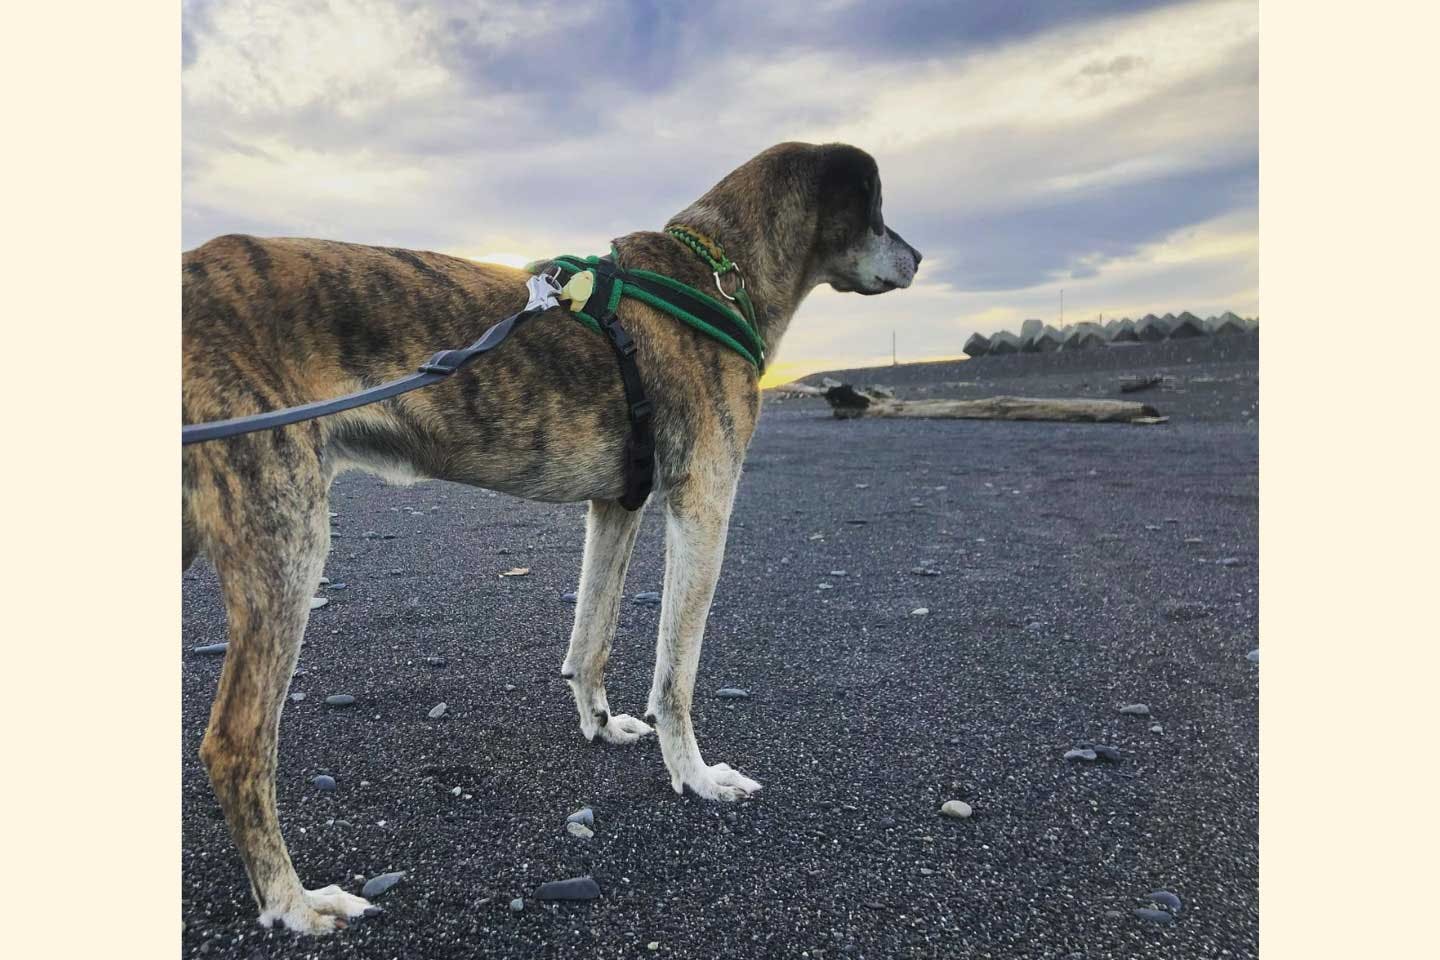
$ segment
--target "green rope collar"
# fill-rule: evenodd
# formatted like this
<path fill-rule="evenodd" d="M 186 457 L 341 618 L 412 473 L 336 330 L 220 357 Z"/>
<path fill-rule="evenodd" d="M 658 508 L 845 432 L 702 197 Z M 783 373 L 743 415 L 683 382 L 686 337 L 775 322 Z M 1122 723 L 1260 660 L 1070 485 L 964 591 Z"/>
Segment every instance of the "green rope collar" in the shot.
<path fill-rule="evenodd" d="M 602 333 L 596 312 L 604 315 L 616 310 L 622 297 L 636 299 L 674 318 L 735 351 L 753 365 L 759 373 L 764 373 L 766 346 L 755 322 L 753 305 L 744 288 L 743 276 L 736 265 L 725 257 L 719 245 L 700 234 L 680 228 L 667 230 L 709 264 L 715 274 L 717 290 L 727 299 L 740 305 L 740 311 L 693 287 L 658 273 L 636 269 L 622 269 L 610 288 L 604 305 L 593 303 L 593 295 L 581 309 L 573 311 L 573 317 L 596 333 Z M 581 257 L 562 255 L 549 260 L 570 275 L 595 268 L 601 262 L 598 256 Z M 731 319 L 728 332 L 685 306 L 684 300 L 700 303 L 704 308 Z M 727 294 L 719 279 L 733 271 L 739 280 L 734 296 Z M 612 244 L 611 258 L 618 266 L 618 253 Z"/>

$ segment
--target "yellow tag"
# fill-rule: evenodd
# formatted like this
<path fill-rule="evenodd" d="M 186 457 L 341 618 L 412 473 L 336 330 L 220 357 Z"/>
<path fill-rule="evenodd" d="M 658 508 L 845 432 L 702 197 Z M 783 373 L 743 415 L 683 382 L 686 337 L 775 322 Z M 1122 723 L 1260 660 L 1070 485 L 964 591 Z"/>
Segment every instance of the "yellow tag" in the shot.
<path fill-rule="evenodd" d="M 595 277 L 592 271 L 586 270 L 575 273 L 561 290 L 560 296 L 570 301 L 570 309 L 574 312 L 580 312 L 584 308 L 594 289 Z"/>

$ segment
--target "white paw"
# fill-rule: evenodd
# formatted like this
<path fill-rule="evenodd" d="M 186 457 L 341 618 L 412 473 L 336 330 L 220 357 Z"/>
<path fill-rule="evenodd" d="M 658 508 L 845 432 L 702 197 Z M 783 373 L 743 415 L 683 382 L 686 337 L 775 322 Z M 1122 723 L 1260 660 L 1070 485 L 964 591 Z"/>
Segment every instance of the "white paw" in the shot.
<path fill-rule="evenodd" d="M 348 921 L 366 915 L 369 910 L 378 910 L 361 897 L 350 894 L 334 884 L 317 890 L 304 890 L 302 902 L 289 905 L 288 909 L 269 909 L 262 913 L 259 919 L 262 926 L 269 928 L 278 920 L 289 930 L 306 935 L 325 935 L 346 927 Z"/>
<path fill-rule="evenodd" d="M 598 727 L 598 733 L 608 743 L 620 745 L 632 743 L 655 732 L 651 726 L 638 718 L 628 715 L 611 715 L 606 724 Z"/>
<path fill-rule="evenodd" d="M 693 767 L 688 775 L 681 777 L 672 777 L 672 786 L 677 793 L 683 794 L 685 787 L 689 787 L 696 795 L 709 800 L 733 801 L 745 798 L 761 790 L 761 784 L 745 776 L 724 762 L 708 766 L 701 764 Z"/>

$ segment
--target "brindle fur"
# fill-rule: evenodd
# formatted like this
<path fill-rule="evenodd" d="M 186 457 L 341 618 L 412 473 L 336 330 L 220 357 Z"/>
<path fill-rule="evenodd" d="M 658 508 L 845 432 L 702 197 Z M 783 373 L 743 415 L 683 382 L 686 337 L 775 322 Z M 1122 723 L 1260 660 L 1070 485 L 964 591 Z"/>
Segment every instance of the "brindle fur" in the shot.
<path fill-rule="evenodd" d="M 641 517 L 615 503 L 622 492 L 621 453 L 627 427 L 623 392 L 609 344 L 569 319 L 562 308 L 528 321 L 498 350 L 438 385 L 340 415 L 182 449 L 182 563 L 203 551 L 217 570 L 227 610 L 230 645 L 201 752 L 266 925 L 278 919 L 299 932 L 324 933 L 365 912 L 366 902 L 335 887 L 303 890 L 281 835 L 274 797 L 279 719 L 329 545 L 328 488 L 339 471 L 359 467 L 393 477 L 448 479 L 542 501 L 591 501 L 575 624 L 562 671 L 573 690 L 584 735 L 624 743 L 653 732 L 646 722 L 610 710 L 603 683 L 625 573 Z M 186 424 L 235 417 L 336 396 L 408 374 L 437 349 L 468 344 L 488 325 L 524 306 L 524 272 L 433 253 L 314 240 L 223 236 L 182 255 L 183 420 Z M 742 462 L 760 410 L 756 372 L 742 357 L 636 301 L 623 301 L 620 318 L 637 343 L 646 392 L 656 402 L 656 497 L 667 513 L 667 562 L 654 677 L 646 713 L 657 729 L 672 787 L 715 799 L 736 799 L 760 787 L 726 765 L 703 763 L 689 718 L 695 671 Z M 851 146 L 779 144 L 742 166 L 672 220 L 715 237 L 742 268 L 772 354 L 803 297 L 819 282 L 872 294 L 909 284 L 920 255 L 878 222 L 879 176 L 872 158 Z M 616 240 L 620 265 L 657 271 L 705 290 L 714 286 L 708 270 L 691 251 L 663 232 L 637 232 Z"/>

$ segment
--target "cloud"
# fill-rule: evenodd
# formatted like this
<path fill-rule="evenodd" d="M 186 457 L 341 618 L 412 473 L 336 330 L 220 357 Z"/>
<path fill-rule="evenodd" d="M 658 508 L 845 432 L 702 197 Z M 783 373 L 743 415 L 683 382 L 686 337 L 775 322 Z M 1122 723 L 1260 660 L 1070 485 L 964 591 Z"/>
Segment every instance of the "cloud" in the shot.
<path fill-rule="evenodd" d="M 530 255 L 601 250 L 612 236 L 661 224 L 731 168 L 780 139 L 848 140 L 876 154 L 885 181 L 886 219 L 927 254 L 916 288 L 883 297 L 858 299 L 817 291 L 788 335 L 784 355 L 871 356 L 887 338 L 874 335 L 903 315 L 915 352 L 953 353 L 960 327 L 1037 309 L 1064 285 L 1075 303 L 1139 302 L 1154 292 L 1154 310 L 1183 308 L 1159 295 L 1166 282 L 1193 301 L 1230 295 L 1229 307 L 1254 310 L 1253 249 L 1223 260 L 1175 260 L 1175 238 L 1206 223 L 1253 224 L 1257 176 L 1257 12 L 1254 2 L 1003 4 L 848 2 L 806 5 L 741 0 L 725 5 L 526 0 L 403 2 L 396 0 L 192 0 L 185 5 L 183 37 L 183 239 L 187 248 L 225 231 L 321 236 L 455 252 Z"/>

